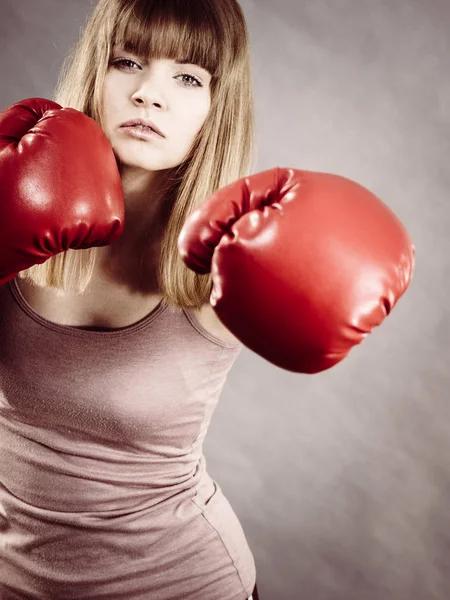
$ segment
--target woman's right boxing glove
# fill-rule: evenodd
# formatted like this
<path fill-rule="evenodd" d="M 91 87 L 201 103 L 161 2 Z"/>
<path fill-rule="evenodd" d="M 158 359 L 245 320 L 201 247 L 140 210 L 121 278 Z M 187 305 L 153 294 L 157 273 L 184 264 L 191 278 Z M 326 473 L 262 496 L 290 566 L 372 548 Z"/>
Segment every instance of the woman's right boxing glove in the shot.
<path fill-rule="evenodd" d="M 44 262 L 54 255 L 67 250 L 109 245 L 119 238 L 123 231 L 125 213 L 122 184 L 114 153 L 103 131 L 97 122 L 83 113 L 71 108 L 64 108 L 52 101 L 39 98 L 30 98 L 14 104 L 0 114 L 0 285 L 13 278 L 21 271 Z"/>

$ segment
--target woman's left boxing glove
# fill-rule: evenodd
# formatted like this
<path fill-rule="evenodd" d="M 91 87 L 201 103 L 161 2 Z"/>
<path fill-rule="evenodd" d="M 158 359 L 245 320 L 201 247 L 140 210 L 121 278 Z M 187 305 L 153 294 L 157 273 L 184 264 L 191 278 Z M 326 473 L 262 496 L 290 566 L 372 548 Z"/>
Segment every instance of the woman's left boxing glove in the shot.
<path fill-rule="evenodd" d="M 355 182 L 337 175 L 284 168 L 275 168 L 239 180 L 219 190 L 206 199 L 186 221 L 178 240 L 180 254 L 187 266 L 198 273 L 212 273 L 213 289 L 210 302 L 221 321 L 243 344 L 277 366 L 294 372 L 314 373 L 328 369 L 339 362 L 377 326 L 382 323 L 409 286 L 414 266 L 414 247 L 406 229 L 392 211 L 371 192 Z"/>

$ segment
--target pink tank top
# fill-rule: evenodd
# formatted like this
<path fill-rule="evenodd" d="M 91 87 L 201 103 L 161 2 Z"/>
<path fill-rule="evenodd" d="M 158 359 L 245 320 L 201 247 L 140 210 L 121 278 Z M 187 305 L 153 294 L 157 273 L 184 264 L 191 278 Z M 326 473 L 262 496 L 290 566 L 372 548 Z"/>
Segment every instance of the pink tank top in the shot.
<path fill-rule="evenodd" d="M 217 482 L 208 475 L 202 445 L 228 373 L 243 345 L 222 341 L 205 330 L 190 310 L 172 309 L 163 300 L 150 314 L 131 326 L 106 331 L 57 325 L 39 316 L 26 301 L 14 279 L 0 287 L 0 599 L 9 600 L 22 598 L 65 600 L 244 600 L 251 595 L 256 579 L 255 563 L 241 524 Z"/>

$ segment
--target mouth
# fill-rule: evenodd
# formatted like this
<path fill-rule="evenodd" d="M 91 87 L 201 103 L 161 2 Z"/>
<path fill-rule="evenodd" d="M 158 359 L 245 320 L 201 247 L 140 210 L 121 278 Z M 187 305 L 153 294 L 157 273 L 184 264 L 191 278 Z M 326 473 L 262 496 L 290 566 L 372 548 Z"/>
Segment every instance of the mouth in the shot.
<path fill-rule="evenodd" d="M 138 120 L 132 120 L 128 121 L 121 126 L 121 128 L 131 129 L 136 131 L 147 132 L 153 132 L 154 134 L 164 138 L 164 135 L 154 123 L 150 122 L 146 122 L 140 119 Z"/>
<path fill-rule="evenodd" d="M 122 126 L 121 129 L 129 136 L 137 139 L 146 140 L 161 139 L 162 135 L 161 137 L 155 130 L 148 126 L 136 125 L 130 126 Z"/>

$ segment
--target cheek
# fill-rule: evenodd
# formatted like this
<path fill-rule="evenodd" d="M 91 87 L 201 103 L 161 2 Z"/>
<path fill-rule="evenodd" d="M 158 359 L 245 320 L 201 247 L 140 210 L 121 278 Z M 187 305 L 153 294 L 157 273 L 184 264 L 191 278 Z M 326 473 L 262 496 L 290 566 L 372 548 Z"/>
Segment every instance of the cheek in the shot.
<path fill-rule="evenodd" d="M 106 113 L 113 111 L 116 105 L 118 104 L 119 93 L 120 91 L 123 96 L 124 90 L 123 82 L 121 82 L 114 77 L 115 73 L 112 72 L 106 75 L 103 88 L 103 105 Z"/>
<path fill-rule="evenodd" d="M 114 96 L 111 89 L 111 85 L 105 80 L 103 88 L 102 103 L 106 118 L 109 118 L 112 108 L 112 100 Z"/>
<path fill-rule="evenodd" d="M 210 103 L 209 99 L 205 99 L 203 102 L 199 102 L 196 106 L 191 106 L 189 110 L 186 115 L 185 123 L 186 123 L 193 136 L 195 136 L 201 128 L 207 117 L 209 113 Z"/>

